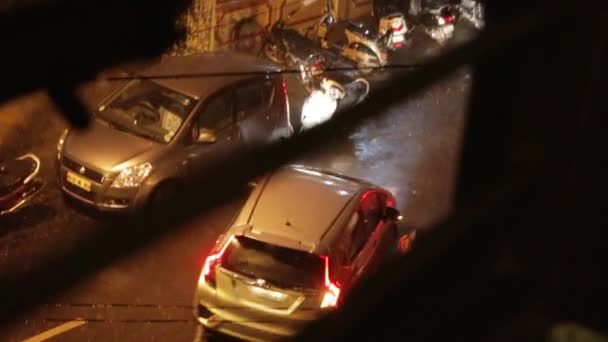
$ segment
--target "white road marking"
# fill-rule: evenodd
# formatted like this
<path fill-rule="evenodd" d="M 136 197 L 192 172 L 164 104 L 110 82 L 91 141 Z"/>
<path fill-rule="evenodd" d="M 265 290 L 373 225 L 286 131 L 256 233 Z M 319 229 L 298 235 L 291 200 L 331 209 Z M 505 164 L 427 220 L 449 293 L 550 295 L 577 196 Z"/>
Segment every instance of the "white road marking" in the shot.
<path fill-rule="evenodd" d="M 53 328 L 37 335 L 22 341 L 23 342 L 41 342 L 49 339 L 55 336 L 66 332 L 77 327 L 87 323 L 83 320 L 73 320 L 60 325 Z"/>

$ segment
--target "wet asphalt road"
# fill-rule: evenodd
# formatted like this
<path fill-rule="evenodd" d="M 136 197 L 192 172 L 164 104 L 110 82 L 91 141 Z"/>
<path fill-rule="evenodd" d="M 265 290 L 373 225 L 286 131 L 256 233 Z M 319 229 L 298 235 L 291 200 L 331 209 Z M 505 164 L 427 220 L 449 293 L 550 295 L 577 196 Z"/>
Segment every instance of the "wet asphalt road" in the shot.
<path fill-rule="evenodd" d="M 217 236 L 224 228 L 241 203 L 240 199 L 228 205 L 204 214 L 197 220 L 172 236 L 119 263 L 109 266 L 33 312 L 17 318 L 10 328 L 0 333 L 1 341 L 19 341 L 57 327 L 71 327 L 50 341 L 192 341 L 196 333 L 196 326 L 192 318 L 192 299 L 197 277 L 205 256 Z M 397 196 L 399 207 L 409 225 L 426 228 L 449 211 L 462 130 L 469 82 L 467 71 L 463 70 L 400 105 L 387 109 L 384 115 L 368 122 L 354 131 L 337 132 L 334 140 L 310 155 L 299 158 L 298 162 L 330 169 L 373 181 L 392 190 Z M 50 182 L 35 204 L 18 215 L 0 221 L 0 272 L 25 272 L 49 253 L 67 248 L 81 237 L 100 229 L 107 219 L 64 203 L 54 176 L 55 144 L 65 124 L 43 95 L 34 95 L 13 105 L 35 118 L 22 133 L 23 139 L 2 148 L 7 155 L 25 151 L 37 153 L 43 161 L 43 174 Z M 412 63 L 437 50 L 430 42 L 415 42 L 409 49 L 397 52 L 392 58 L 394 63 Z M 83 89 L 84 97 L 93 104 L 112 88 L 111 84 L 96 84 Z M 84 321 L 70 324 L 76 318 Z"/>

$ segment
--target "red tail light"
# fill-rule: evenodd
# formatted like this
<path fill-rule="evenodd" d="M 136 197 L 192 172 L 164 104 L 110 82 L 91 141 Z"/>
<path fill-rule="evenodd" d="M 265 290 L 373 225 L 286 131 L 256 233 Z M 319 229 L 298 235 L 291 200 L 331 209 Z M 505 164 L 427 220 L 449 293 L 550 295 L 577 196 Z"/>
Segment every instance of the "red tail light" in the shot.
<path fill-rule="evenodd" d="M 337 307 L 339 299 L 340 293 L 340 287 L 335 283 L 331 281 L 329 273 L 329 256 L 322 256 L 325 262 L 325 279 L 324 284 L 325 290 L 321 304 L 321 308 L 333 308 Z"/>
<path fill-rule="evenodd" d="M 204 281 L 214 287 L 215 287 L 215 268 L 220 264 L 222 256 L 227 248 L 231 243 L 234 239 L 234 235 L 231 235 L 227 241 L 218 252 L 210 255 L 206 258 L 203 268 L 202 275 Z"/>
<path fill-rule="evenodd" d="M 389 195 L 388 195 L 385 202 L 385 206 L 394 208 L 396 206 L 396 202 L 393 196 Z"/>
<path fill-rule="evenodd" d="M 449 16 L 443 17 L 444 20 L 446 24 L 451 23 L 453 23 L 455 20 L 455 16 L 451 15 Z"/>
<path fill-rule="evenodd" d="M 287 89 L 287 84 L 285 79 L 283 79 L 282 84 L 282 91 L 284 96 L 287 97 L 288 90 Z"/>
<path fill-rule="evenodd" d="M 290 116 L 290 106 L 288 93 L 288 89 L 287 82 L 285 78 L 283 78 L 282 83 L 282 87 L 283 99 L 285 108 L 285 112 L 287 119 L 288 123 L 289 122 L 291 121 Z M 291 128 L 291 123 L 289 125 Z"/>

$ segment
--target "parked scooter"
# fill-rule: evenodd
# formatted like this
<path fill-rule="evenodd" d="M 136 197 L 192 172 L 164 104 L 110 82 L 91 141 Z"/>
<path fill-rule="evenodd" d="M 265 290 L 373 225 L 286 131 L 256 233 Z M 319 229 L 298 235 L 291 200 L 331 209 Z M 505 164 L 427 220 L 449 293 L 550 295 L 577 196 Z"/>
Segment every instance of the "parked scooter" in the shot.
<path fill-rule="evenodd" d="M 484 7 L 483 3 L 478 0 L 460 0 L 458 7 L 460 12 L 460 16 L 464 19 L 472 23 L 476 29 L 481 29 L 485 26 L 484 11 Z"/>
<path fill-rule="evenodd" d="M 351 61 L 338 55 L 333 54 L 327 50 L 323 50 L 309 55 L 307 59 L 298 63 L 298 67 L 300 71 L 301 80 L 306 89 L 310 92 L 320 87 L 320 83 L 323 78 L 332 79 L 341 84 L 349 83 L 356 79 L 362 77 Z"/>
<path fill-rule="evenodd" d="M 336 112 L 362 102 L 368 96 L 370 89 L 370 84 L 365 78 L 357 78 L 353 80 L 348 80 L 348 76 L 342 75 L 341 79 L 333 78 L 328 77 L 322 70 L 324 60 L 318 56 L 312 56 L 308 59 L 313 61 L 307 65 L 305 64 L 300 65 L 302 82 L 310 94 L 304 101 L 301 116 L 301 129 L 306 130 L 330 120 Z"/>
<path fill-rule="evenodd" d="M 444 5 L 432 8 L 424 8 L 420 20 L 422 27 L 427 34 L 440 45 L 444 45 L 453 37 L 454 31 L 454 27 L 457 17 L 457 11 L 453 5 Z"/>
<path fill-rule="evenodd" d="M 42 189 L 45 182 L 38 177 L 41 163 L 38 157 L 32 154 L 27 154 L 15 159 L 0 163 L 0 216 L 6 215 L 15 212 L 30 202 L 32 198 L 38 194 Z"/>
<path fill-rule="evenodd" d="M 392 51 L 402 48 L 406 43 L 408 34 L 410 30 L 404 14 L 396 3 L 391 1 L 383 2 L 378 2 L 374 1 L 373 14 L 378 21 L 378 33 L 385 36 L 390 29 L 392 33 L 391 39 L 388 41 L 387 48 Z"/>
<path fill-rule="evenodd" d="M 387 44 L 387 48 L 392 51 L 402 48 L 406 43 L 407 36 L 409 29 L 404 14 L 400 12 L 392 12 L 392 13 L 379 17 L 379 34 L 384 36 L 390 31 L 392 31 L 392 34 Z"/>
<path fill-rule="evenodd" d="M 314 90 L 304 102 L 302 110 L 301 123 L 302 131 L 306 130 L 326 122 L 330 120 L 337 112 L 355 105 L 361 102 L 367 97 L 370 87 L 369 82 L 362 77 L 346 85 L 342 85 L 335 81 L 327 78 L 323 78 L 319 89 Z"/>
<path fill-rule="evenodd" d="M 393 31 L 389 30 L 383 35 L 367 27 L 364 23 L 348 21 L 344 30 L 346 41 L 342 44 L 336 44 L 329 41 L 329 36 L 335 29 L 338 23 L 337 17 L 334 12 L 331 0 L 326 0 L 326 12 L 316 26 L 315 37 L 319 43 L 323 48 L 335 50 L 339 54 L 355 62 L 363 73 L 369 73 L 372 69 L 384 66 L 388 61 L 387 47 L 392 40 Z"/>

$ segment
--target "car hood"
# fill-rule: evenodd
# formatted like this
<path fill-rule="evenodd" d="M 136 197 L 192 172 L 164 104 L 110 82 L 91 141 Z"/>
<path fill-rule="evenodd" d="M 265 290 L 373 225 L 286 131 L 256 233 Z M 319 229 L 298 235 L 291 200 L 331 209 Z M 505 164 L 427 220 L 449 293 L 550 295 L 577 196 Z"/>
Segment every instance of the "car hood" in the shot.
<path fill-rule="evenodd" d="M 97 119 L 92 122 L 90 127 L 84 131 L 72 131 L 68 136 L 64 144 L 63 151 L 64 155 L 78 162 L 101 171 L 110 172 L 116 172 L 126 167 L 148 161 L 153 153 L 164 145 L 134 135 L 111 128 L 106 124 Z"/>

